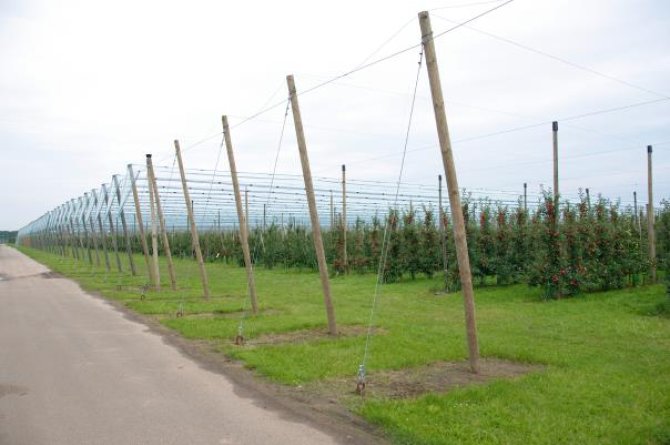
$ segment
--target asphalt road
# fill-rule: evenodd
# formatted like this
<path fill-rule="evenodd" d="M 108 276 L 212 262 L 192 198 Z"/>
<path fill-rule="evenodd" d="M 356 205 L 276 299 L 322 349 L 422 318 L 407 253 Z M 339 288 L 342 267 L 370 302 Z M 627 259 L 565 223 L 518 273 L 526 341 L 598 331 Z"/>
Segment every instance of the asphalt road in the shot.
<path fill-rule="evenodd" d="M 73 281 L 51 276 L 45 267 L 6 246 L 0 246 L 0 444 L 52 445 L 97 444 L 320 444 L 339 443 L 342 438 L 332 437 L 291 414 L 269 410 L 258 399 L 242 397 L 236 393 L 233 383 L 224 376 L 204 369 L 141 324 L 131 321 L 109 304 L 84 292 Z"/>

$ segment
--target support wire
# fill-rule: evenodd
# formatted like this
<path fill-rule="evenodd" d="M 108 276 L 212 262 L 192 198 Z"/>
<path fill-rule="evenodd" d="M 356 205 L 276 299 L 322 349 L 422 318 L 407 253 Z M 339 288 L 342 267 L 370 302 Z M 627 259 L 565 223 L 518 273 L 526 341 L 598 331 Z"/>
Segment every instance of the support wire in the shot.
<path fill-rule="evenodd" d="M 374 317 L 384 279 L 384 273 L 390 244 L 389 241 L 389 222 L 387 218 L 384 228 L 382 247 L 382 254 L 380 258 L 374 292 L 369 317 L 363 357 L 358 369 L 357 376 L 358 380 L 357 385 L 357 392 L 362 395 L 365 391 L 366 377 L 366 368 L 370 350 L 370 346 L 374 329 Z M 422 49 L 420 54 L 408 121 L 405 137 L 403 150 L 395 193 L 394 204 L 394 208 L 396 208 L 404 171 L 405 161 L 414 112 L 417 92 L 421 69 L 423 64 L 423 58 L 424 54 Z"/>

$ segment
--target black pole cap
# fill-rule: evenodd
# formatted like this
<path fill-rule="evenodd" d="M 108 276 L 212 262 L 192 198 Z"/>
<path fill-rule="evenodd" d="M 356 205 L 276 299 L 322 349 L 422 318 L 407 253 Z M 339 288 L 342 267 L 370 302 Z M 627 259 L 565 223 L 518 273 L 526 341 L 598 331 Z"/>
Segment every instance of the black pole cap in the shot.
<path fill-rule="evenodd" d="M 151 158 L 152 156 L 152 154 L 146 154 L 146 158 Z"/>
<path fill-rule="evenodd" d="M 342 164 L 342 171 L 345 172 L 346 171 L 346 167 L 345 164 Z"/>
<path fill-rule="evenodd" d="M 552 130 L 554 131 L 558 131 L 558 123 L 557 121 L 553 121 L 552 124 Z"/>
<path fill-rule="evenodd" d="M 442 176 L 440 173 L 438 176 L 438 181 L 442 182 L 440 181 L 442 181 Z"/>
<path fill-rule="evenodd" d="M 652 145 L 648 145 L 647 147 L 647 151 L 648 153 L 652 153 Z"/>

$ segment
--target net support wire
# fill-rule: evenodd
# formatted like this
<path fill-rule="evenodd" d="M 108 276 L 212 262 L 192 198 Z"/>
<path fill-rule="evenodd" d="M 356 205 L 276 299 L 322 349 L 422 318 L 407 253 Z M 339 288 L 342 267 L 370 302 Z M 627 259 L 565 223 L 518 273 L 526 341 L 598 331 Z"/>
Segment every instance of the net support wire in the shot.
<path fill-rule="evenodd" d="M 382 245 L 382 254 L 380 258 L 374 292 L 369 317 L 368 325 L 363 356 L 362 360 L 358 367 L 356 388 L 355 392 L 360 396 L 364 396 L 366 391 L 367 377 L 367 362 L 369 355 L 371 342 L 374 331 L 374 317 L 381 289 L 384 279 L 384 273 L 390 244 L 389 220 L 387 219 L 384 229 Z M 403 154 L 401 160 L 396 187 L 394 202 L 394 208 L 396 208 L 403 176 L 407 151 L 414 113 L 417 93 L 421 69 L 423 65 L 424 53 L 422 49 L 419 54 L 418 66 L 415 80 L 408 122 L 404 139 Z"/>
<path fill-rule="evenodd" d="M 290 97 L 286 99 L 286 103 L 283 120 L 274 160 L 272 173 L 264 205 L 269 208 L 273 192 L 279 158 L 283 142 L 285 130 L 290 104 Z M 250 291 L 249 284 L 247 281 L 247 293 L 249 298 L 245 298 L 243 304 L 241 317 L 239 322 L 236 336 L 234 342 L 235 345 L 241 346 L 245 344 L 245 323 L 248 316 L 248 302 L 250 299 Z M 265 250 L 264 235 L 263 230 L 261 230 L 259 243 L 255 244 L 252 257 L 251 266 L 253 274 L 253 267 L 256 262 L 259 251 L 259 245 L 261 250 Z M 249 225 L 249 221 L 245 219 L 245 223 Z M 249 237 L 246 238 L 248 243 Z"/>

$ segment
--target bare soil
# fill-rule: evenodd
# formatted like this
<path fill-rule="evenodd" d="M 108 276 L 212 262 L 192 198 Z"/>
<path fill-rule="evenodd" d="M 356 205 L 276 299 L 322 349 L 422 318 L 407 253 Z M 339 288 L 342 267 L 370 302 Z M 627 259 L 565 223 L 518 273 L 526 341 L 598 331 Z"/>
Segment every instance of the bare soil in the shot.
<path fill-rule="evenodd" d="M 215 319 L 219 318 L 234 319 L 240 319 L 245 317 L 249 315 L 248 311 L 242 310 L 229 310 L 231 311 L 217 310 L 219 311 L 207 312 L 187 313 L 183 315 L 184 318 L 189 319 Z M 260 311 L 264 315 L 276 315 L 282 313 L 281 311 L 272 309 Z"/>
<path fill-rule="evenodd" d="M 365 397 L 384 398 L 414 398 L 429 393 L 445 393 L 460 387 L 476 384 L 483 384 L 496 379 L 514 379 L 529 373 L 541 371 L 544 366 L 525 364 L 490 358 L 480 360 L 480 371 L 476 374 L 471 372 L 469 362 L 437 362 L 425 366 L 395 370 L 374 372 L 366 376 Z M 339 378 L 304 386 L 304 391 L 316 393 L 329 399 L 345 400 L 354 396 L 361 397 L 356 394 L 356 386 L 357 382 L 355 378 Z"/>
<path fill-rule="evenodd" d="M 368 331 L 367 327 L 360 325 L 342 325 L 338 327 L 338 332 L 337 336 L 330 335 L 327 329 L 320 328 L 318 329 L 310 329 L 287 332 L 262 335 L 258 337 L 246 340 L 245 344 L 249 346 L 262 345 L 270 345 L 292 343 L 290 344 L 309 342 L 314 342 L 320 340 L 331 340 L 335 338 L 341 338 L 361 336 L 366 335 Z M 386 331 L 379 328 L 375 328 L 375 335 L 384 335 Z"/>

